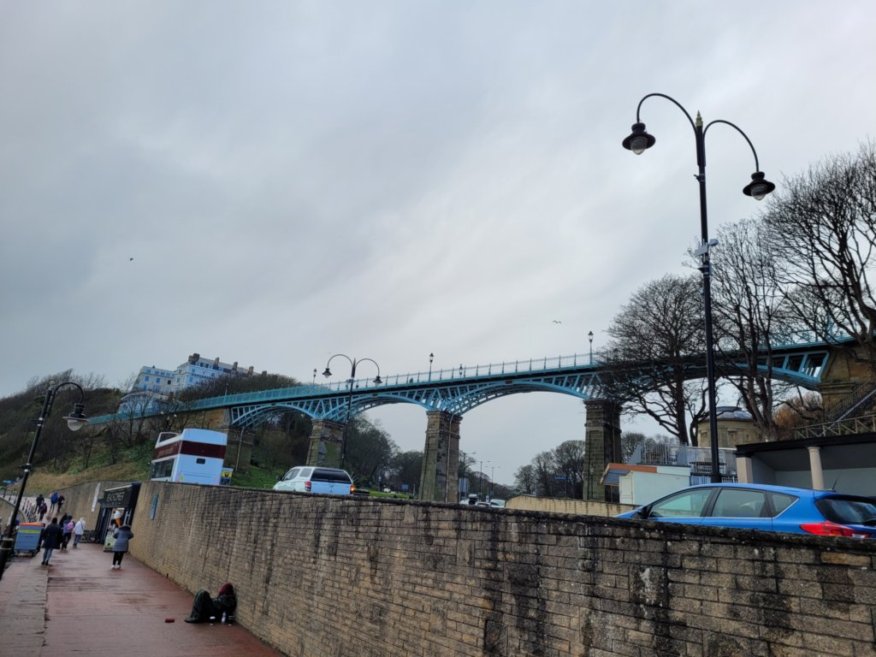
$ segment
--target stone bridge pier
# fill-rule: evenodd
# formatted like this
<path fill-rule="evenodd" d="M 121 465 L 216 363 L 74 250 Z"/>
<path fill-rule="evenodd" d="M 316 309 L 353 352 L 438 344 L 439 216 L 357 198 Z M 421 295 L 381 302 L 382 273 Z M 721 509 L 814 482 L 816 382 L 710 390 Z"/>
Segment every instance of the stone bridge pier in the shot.
<path fill-rule="evenodd" d="M 458 482 L 460 423 L 463 416 L 443 411 L 428 411 L 425 448 L 420 480 L 420 491 L 419 498 L 423 500 L 456 503 L 458 499 Z"/>
<path fill-rule="evenodd" d="M 336 421 L 326 420 L 313 420 L 306 465 L 317 465 L 329 467 L 340 467 L 345 424 Z"/>
<path fill-rule="evenodd" d="M 621 405 L 614 400 L 588 400 L 584 402 L 586 409 L 585 440 L 585 457 L 583 477 L 583 499 L 592 500 L 617 501 L 610 499 L 612 493 L 611 488 L 599 484 L 607 463 L 622 461 L 620 419 Z"/>

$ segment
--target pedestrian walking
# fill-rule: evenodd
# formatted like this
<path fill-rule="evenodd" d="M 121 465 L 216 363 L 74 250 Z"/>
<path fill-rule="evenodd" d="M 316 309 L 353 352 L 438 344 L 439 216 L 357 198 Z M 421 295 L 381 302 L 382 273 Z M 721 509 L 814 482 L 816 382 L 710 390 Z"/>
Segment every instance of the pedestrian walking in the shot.
<path fill-rule="evenodd" d="M 73 534 L 73 539 L 74 541 L 73 546 L 75 550 L 82 539 L 85 529 L 85 518 L 81 517 L 74 525 Z"/>
<path fill-rule="evenodd" d="M 57 517 L 53 517 L 50 523 L 43 532 L 42 545 L 44 552 L 43 554 L 42 565 L 49 566 L 53 551 L 60 546 L 62 539 L 62 530 L 58 523 Z"/>
<path fill-rule="evenodd" d="M 57 503 L 57 512 L 60 513 L 63 505 L 65 502 L 65 498 L 63 495 L 59 495 Z"/>
<path fill-rule="evenodd" d="M 53 491 L 49 498 L 51 503 L 49 513 L 54 514 L 58 503 L 59 495 L 57 491 Z"/>
<path fill-rule="evenodd" d="M 38 510 L 39 516 L 39 522 L 43 522 L 44 518 L 48 512 L 48 506 L 45 500 L 43 500 L 40 505 Z"/>
<path fill-rule="evenodd" d="M 65 515 L 66 520 L 63 524 L 63 534 L 61 550 L 66 550 L 70 540 L 71 540 L 75 524 L 71 516 Z"/>
<path fill-rule="evenodd" d="M 37 511 L 38 513 L 39 511 L 45 498 L 44 497 L 40 492 L 36 497 L 35 502 L 35 507 Z"/>
<path fill-rule="evenodd" d="M 113 560 L 112 569 L 121 569 L 121 565 L 124 555 L 128 550 L 129 542 L 134 536 L 129 525 L 126 524 L 121 527 L 114 530 L 113 535 L 114 539 L 113 548 Z"/>

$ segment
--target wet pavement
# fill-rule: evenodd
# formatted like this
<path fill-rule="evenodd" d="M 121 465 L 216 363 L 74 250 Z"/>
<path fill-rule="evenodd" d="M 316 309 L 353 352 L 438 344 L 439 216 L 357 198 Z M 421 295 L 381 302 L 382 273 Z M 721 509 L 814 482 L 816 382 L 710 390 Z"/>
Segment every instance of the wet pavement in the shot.
<path fill-rule="evenodd" d="M 267 646 L 239 625 L 188 624 L 183 621 L 191 609 L 192 595 L 127 555 L 120 570 L 110 569 L 112 555 L 97 544 L 81 544 L 77 549 L 55 550 L 50 567 L 41 566 L 41 555 L 14 557 L 0 582 L 0 657 L 63 657 L 67 655 L 116 654 L 128 657 L 283 657 L 281 653 Z"/>

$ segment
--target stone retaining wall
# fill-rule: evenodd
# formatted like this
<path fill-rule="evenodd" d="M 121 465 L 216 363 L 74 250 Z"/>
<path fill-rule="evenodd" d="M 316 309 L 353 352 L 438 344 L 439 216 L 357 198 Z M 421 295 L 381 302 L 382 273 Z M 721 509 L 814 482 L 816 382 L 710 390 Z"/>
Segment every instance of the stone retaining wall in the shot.
<path fill-rule="evenodd" d="M 141 489 L 131 546 L 133 556 L 192 591 L 206 587 L 214 593 L 224 581 L 233 581 L 240 595 L 239 621 L 263 639 L 294 657 L 479 656 L 571 656 L 798 657 L 817 655 L 860 657 L 874 654 L 874 607 L 876 603 L 875 546 L 871 543 L 641 524 L 632 521 L 388 500 L 340 498 L 230 488 L 146 482 Z"/>

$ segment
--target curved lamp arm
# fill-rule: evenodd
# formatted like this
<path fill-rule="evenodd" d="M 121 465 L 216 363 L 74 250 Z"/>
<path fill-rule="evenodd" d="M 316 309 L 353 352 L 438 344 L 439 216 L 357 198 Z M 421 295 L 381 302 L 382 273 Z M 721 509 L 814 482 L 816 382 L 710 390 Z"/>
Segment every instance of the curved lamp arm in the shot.
<path fill-rule="evenodd" d="M 775 189 L 775 184 L 765 179 L 765 174 L 760 170 L 758 156 L 755 147 L 745 132 L 735 124 L 725 120 L 720 119 L 711 121 L 704 127 L 703 133 L 704 138 L 707 130 L 714 124 L 725 124 L 735 129 L 745 140 L 748 144 L 754 157 L 755 163 L 755 171 L 751 176 L 752 180 L 743 190 L 744 194 L 752 197 L 756 200 L 761 200 Z"/>
<path fill-rule="evenodd" d="M 382 383 L 379 364 L 373 359 L 369 358 L 364 358 L 358 359 L 352 358 L 347 355 L 342 353 L 338 353 L 329 358 L 327 362 L 326 368 L 323 374 L 326 377 L 330 377 L 332 373 L 330 369 L 330 364 L 333 359 L 337 357 L 343 357 L 350 363 L 351 367 L 350 381 L 352 382 L 355 378 L 356 373 L 356 369 L 359 363 L 366 362 L 370 362 L 374 364 L 377 369 L 377 375 L 373 381 L 376 385 Z"/>

